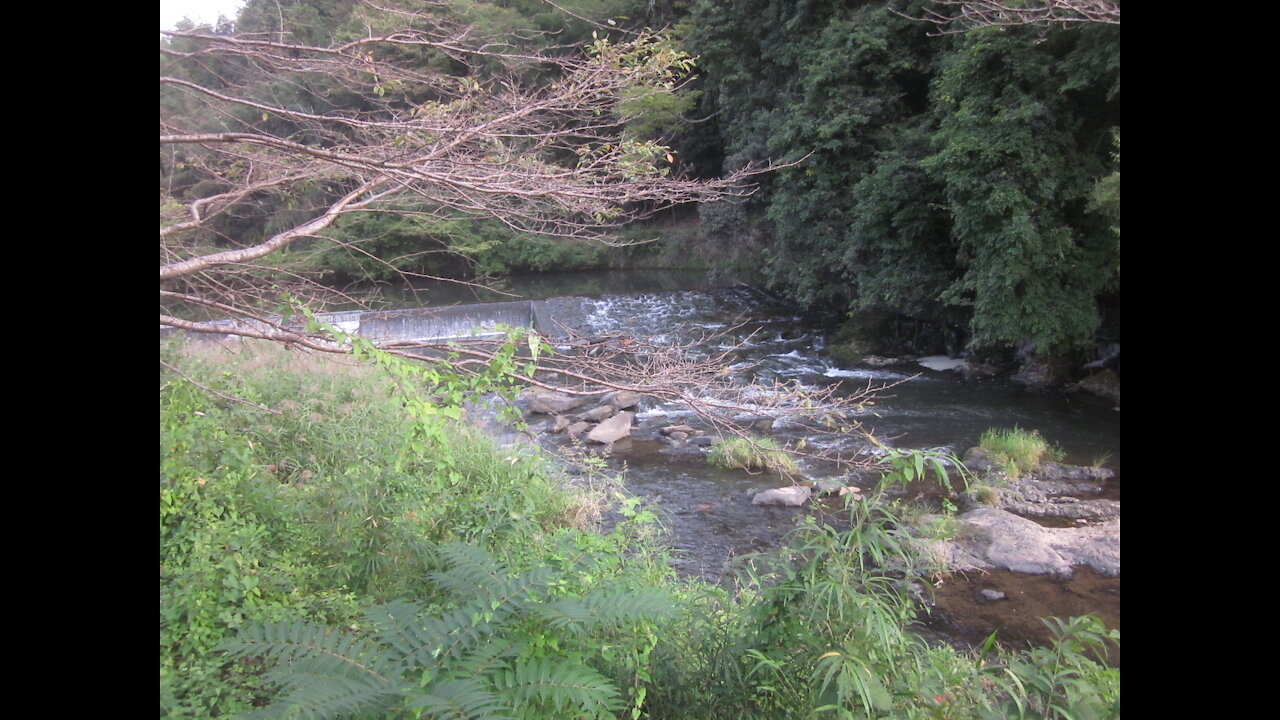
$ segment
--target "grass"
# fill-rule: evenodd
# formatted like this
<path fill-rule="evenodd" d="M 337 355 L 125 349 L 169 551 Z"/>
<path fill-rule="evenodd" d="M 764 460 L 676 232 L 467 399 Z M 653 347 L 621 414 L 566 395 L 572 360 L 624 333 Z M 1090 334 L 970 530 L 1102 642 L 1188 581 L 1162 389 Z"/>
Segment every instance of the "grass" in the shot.
<path fill-rule="evenodd" d="M 232 663 L 215 651 L 220 642 L 247 627 L 284 620 L 313 622 L 318 627 L 367 629 L 361 611 L 400 597 L 438 612 L 453 602 L 430 577 L 443 567 L 440 548 L 461 543 L 482 549 L 512 571 L 552 579 L 541 599 L 563 610 L 582 598 L 608 599 L 613 607 L 629 607 L 653 589 L 669 594 L 678 612 L 660 624 L 633 620 L 589 621 L 590 614 L 533 616 L 518 628 L 524 660 L 568 655 L 586 660 L 626 697 L 625 715 L 681 720 L 755 720 L 811 716 L 839 707 L 843 717 L 1011 717 L 1018 713 L 1050 717 L 1106 717 L 1119 700 L 1119 675 L 1084 656 L 1085 646 L 1111 640 L 1090 624 L 1065 624 L 1058 647 L 1035 654 L 994 649 L 982 659 L 945 647 L 929 647 L 909 630 L 920 608 L 907 589 L 933 566 L 914 536 L 949 537 L 957 532 L 954 519 L 863 502 L 852 505 L 840 529 L 808 517 L 780 549 L 743 563 L 735 590 L 694 580 L 676 580 L 660 538 L 649 532 L 654 514 L 606 483 L 575 489 L 535 452 L 497 448 L 487 437 L 455 424 L 415 445 L 404 442 L 413 423 L 383 374 L 345 359 L 326 360 L 269 346 L 240 350 L 162 351 L 162 358 L 200 385 L 167 371 L 161 374 L 160 686 L 162 718 L 232 717 L 274 696 L 256 663 Z M 725 466 L 794 472 L 794 462 L 773 439 L 734 438 L 714 453 Z M 603 499 L 621 499 L 619 525 L 606 535 L 595 527 Z M 554 708 L 527 708 L 520 713 L 531 720 L 566 716 Z"/>
<path fill-rule="evenodd" d="M 974 499 L 981 504 L 991 506 L 998 506 L 1000 503 L 1000 492 L 997 488 L 987 485 L 980 485 L 971 488 Z"/>
<path fill-rule="evenodd" d="M 1008 476 L 1016 478 L 1022 474 L 1036 471 L 1045 460 L 1055 460 L 1062 456 L 1061 451 L 1050 446 L 1037 430 L 1024 430 L 1015 426 L 1012 430 L 992 428 L 982 434 L 979 445 L 991 454 L 993 460 L 1002 466 Z"/>
<path fill-rule="evenodd" d="M 798 473 L 798 467 L 793 457 L 783 450 L 773 438 L 758 438 L 732 437 L 724 440 L 714 446 L 708 455 L 708 462 L 713 465 L 728 469 L 745 469 L 751 471 L 759 471 L 766 470 L 785 475 L 792 475 Z"/>

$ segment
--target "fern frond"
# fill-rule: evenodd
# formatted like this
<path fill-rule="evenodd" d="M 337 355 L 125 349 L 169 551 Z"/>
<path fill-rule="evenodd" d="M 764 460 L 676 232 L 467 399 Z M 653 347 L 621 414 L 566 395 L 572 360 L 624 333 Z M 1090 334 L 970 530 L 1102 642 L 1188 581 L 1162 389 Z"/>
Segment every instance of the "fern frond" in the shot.
<path fill-rule="evenodd" d="M 495 635 L 500 628 L 493 623 L 485 620 L 482 613 L 464 608 L 448 612 L 438 617 L 423 618 L 416 634 L 419 644 L 405 659 L 411 664 L 422 667 L 434 667 L 455 660 Z"/>
<path fill-rule="evenodd" d="M 594 629 L 619 626 L 642 620 L 657 620 L 675 614 L 675 607 L 668 594 L 657 591 L 616 590 L 618 591 L 594 592 L 583 598 L 567 598 L 539 605 L 532 609 L 533 613 L 549 623 L 552 627 L 576 634 Z"/>
<path fill-rule="evenodd" d="M 399 676 L 400 665 L 395 658 L 389 658 L 371 641 L 339 630 L 312 623 L 287 621 L 266 624 L 241 630 L 237 637 L 225 642 L 219 647 L 234 657 L 257 656 L 281 665 L 287 664 L 301 671 L 355 679 L 369 677 L 385 682 Z"/>
<path fill-rule="evenodd" d="M 465 607 L 474 606 L 491 614 L 500 613 L 504 616 L 521 611 L 536 596 L 544 592 L 554 575 L 554 569 L 543 567 L 533 568 L 514 576 L 507 567 L 499 563 L 481 548 L 454 543 L 440 549 L 450 569 L 430 575 L 433 582 L 452 593 Z"/>
<path fill-rule="evenodd" d="M 396 703 L 405 693 L 398 683 L 382 683 L 371 677 L 350 678 L 325 674 L 308 673 L 290 667 L 286 672 L 272 672 L 269 679 L 286 683 L 287 691 L 270 705 L 256 710 L 245 718 L 272 720 L 277 718 L 326 720 L 349 717 L 364 712 L 382 709 Z"/>
<path fill-rule="evenodd" d="M 518 663 L 512 668 L 496 675 L 495 684 L 501 693 L 515 701 L 517 707 L 535 706 L 574 715 L 585 714 L 590 717 L 610 718 L 624 706 L 616 687 L 606 678 L 595 670 L 572 658 L 537 658 Z"/>
<path fill-rule="evenodd" d="M 374 642 L 339 630 L 304 622 L 277 622 L 242 630 L 237 637 L 220 646 L 233 657 L 257 656 L 270 661 L 274 666 L 265 679 L 283 688 L 285 694 L 271 705 L 256 712 L 256 716 L 267 718 L 312 718 L 323 719 L 348 716 L 361 711 L 383 707 L 402 695 L 403 666 L 398 656 L 390 656 Z"/>
<path fill-rule="evenodd" d="M 462 677 L 477 677 L 486 676 L 505 667 L 504 661 L 509 658 L 517 657 L 528 643 L 522 638 L 503 636 L 493 637 L 488 643 L 476 648 L 449 670 L 451 674 Z"/>
<path fill-rule="evenodd" d="M 432 683 L 425 691 L 416 691 L 409 696 L 407 707 L 423 708 L 425 717 L 442 720 L 512 720 L 510 704 L 475 680 L 459 679 Z"/>
<path fill-rule="evenodd" d="M 465 602 L 478 597 L 488 597 L 505 585 L 509 571 L 480 547 L 461 543 L 449 543 L 439 548 L 439 552 L 446 562 L 448 569 L 431 575 L 430 580 L 450 591 Z"/>

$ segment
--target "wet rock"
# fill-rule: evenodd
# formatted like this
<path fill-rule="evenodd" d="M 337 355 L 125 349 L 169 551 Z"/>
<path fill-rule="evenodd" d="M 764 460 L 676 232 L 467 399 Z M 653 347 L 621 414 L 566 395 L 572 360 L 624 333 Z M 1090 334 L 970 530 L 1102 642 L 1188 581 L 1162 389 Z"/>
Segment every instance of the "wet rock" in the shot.
<path fill-rule="evenodd" d="M 802 506 L 812 496 L 810 488 L 802 486 L 793 486 L 768 490 L 758 493 L 752 498 L 752 505 L 758 505 Z"/>
<path fill-rule="evenodd" d="M 605 404 L 596 407 L 579 414 L 578 419 L 588 422 L 599 422 L 616 414 L 617 410 L 612 405 Z"/>
<path fill-rule="evenodd" d="M 1084 378 L 1077 385 L 1078 389 L 1094 394 L 1112 401 L 1116 403 L 1120 403 L 1120 376 L 1113 370 L 1107 369 Z"/>
<path fill-rule="evenodd" d="M 591 398 L 583 396 L 573 396 L 553 391 L 541 390 L 529 393 L 527 397 L 529 402 L 530 412 L 537 413 L 559 415 L 585 405 Z"/>
<path fill-rule="evenodd" d="M 994 589 L 981 589 L 978 594 L 983 598 L 989 601 L 997 601 L 1005 599 L 1007 597 L 1005 593 Z"/>
<path fill-rule="evenodd" d="M 932 356 L 922 357 L 917 360 L 919 364 L 927 368 L 938 371 L 943 371 L 954 370 L 963 366 L 965 362 L 963 358 L 944 356 Z"/>
<path fill-rule="evenodd" d="M 1049 574 L 1071 578 L 1074 566 L 1087 565 L 1104 576 L 1118 576 L 1120 571 L 1120 522 L 1118 518 L 1102 524 L 1083 527 L 1049 528 L 1004 510 L 983 508 L 964 513 L 959 519 L 964 530 L 951 540 L 934 543 L 929 550 L 934 557 L 944 560 L 953 569 L 1001 569 L 1030 574 Z"/>
<path fill-rule="evenodd" d="M 967 378 L 984 378 L 995 377 L 999 372 L 999 368 L 990 364 L 978 362 L 971 362 L 967 361 L 957 369 Z"/>
<path fill-rule="evenodd" d="M 690 438 L 688 442 L 692 445 L 703 448 L 711 447 L 716 441 L 715 437 L 703 435 L 698 435 Z"/>
<path fill-rule="evenodd" d="M 818 496 L 837 495 L 843 495 L 848 493 L 849 489 L 841 481 L 830 479 L 822 479 L 813 481 L 812 486 L 814 491 Z"/>
<path fill-rule="evenodd" d="M 630 391 L 615 391 L 605 395 L 602 399 L 602 403 L 609 405 L 618 410 L 633 408 L 639 405 L 644 396 L 638 393 Z"/>
<path fill-rule="evenodd" d="M 676 431 L 669 433 L 667 437 L 674 442 L 683 444 L 689 437 L 688 433 L 680 431 Z"/>
<path fill-rule="evenodd" d="M 1108 500 L 1092 500 L 1082 501 L 1076 498 L 1052 498 L 1048 503 L 1012 502 L 1006 503 L 1004 508 L 1023 517 L 1034 518 L 1055 518 L 1077 520 L 1097 520 L 1120 517 L 1120 502 Z"/>
<path fill-rule="evenodd" d="M 1018 371 L 1010 377 L 1010 381 L 1035 389 L 1045 388 L 1062 382 L 1070 375 L 1071 369 L 1068 363 L 1060 356 L 1023 351 L 1019 356 L 1022 363 Z"/>
<path fill-rule="evenodd" d="M 999 466 L 994 459 L 990 452 L 980 447 L 972 447 L 965 454 L 962 459 L 963 465 L 970 471 L 978 475 L 983 475 L 994 470 L 998 470 Z"/>
<path fill-rule="evenodd" d="M 1091 481 L 1103 481 L 1113 478 L 1115 474 L 1113 470 L 1104 467 L 1078 466 L 1064 465 L 1050 461 L 1042 463 L 1040 469 L 1028 476 L 1033 479 L 1045 481 L 1061 481 L 1077 483 L 1087 483 Z M 1078 488 L 1084 485 L 1077 485 Z"/>
<path fill-rule="evenodd" d="M 770 430 L 774 422 L 774 418 L 769 416 L 749 413 L 741 413 L 732 417 L 732 421 L 745 429 Z"/>
<path fill-rule="evenodd" d="M 622 411 L 602 422 L 588 434 L 588 440 L 604 444 L 612 444 L 621 439 L 629 437 L 631 430 L 631 423 L 634 413 L 626 411 Z"/>
<path fill-rule="evenodd" d="M 678 424 L 664 427 L 659 432 L 664 435 L 669 435 L 676 432 L 682 432 L 691 435 L 695 432 L 694 428 L 686 424 Z"/>

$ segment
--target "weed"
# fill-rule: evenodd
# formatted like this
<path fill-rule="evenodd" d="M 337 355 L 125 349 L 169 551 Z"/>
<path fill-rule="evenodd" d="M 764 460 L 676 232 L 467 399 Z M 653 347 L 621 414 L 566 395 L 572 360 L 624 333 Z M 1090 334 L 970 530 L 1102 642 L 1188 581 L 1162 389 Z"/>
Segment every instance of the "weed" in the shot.
<path fill-rule="evenodd" d="M 988 451 L 1009 477 L 1016 478 L 1024 473 L 1036 471 L 1045 460 L 1054 460 L 1062 457 L 1062 451 L 1049 445 L 1037 430 L 1023 430 L 1015 426 L 1012 430 L 992 428 L 983 433 L 980 440 L 980 447 Z"/>
<path fill-rule="evenodd" d="M 973 498 L 980 504 L 991 506 L 998 506 L 1001 502 L 1000 490 L 989 485 L 980 485 L 971 488 Z"/>
<path fill-rule="evenodd" d="M 792 475 L 798 473 L 798 467 L 794 459 L 772 438 L 757 438 L 733 437 L 716 444 L 708 455 L 708 462 L 716 466 L 729 469 L 767 470 L 786 475 Z"/>

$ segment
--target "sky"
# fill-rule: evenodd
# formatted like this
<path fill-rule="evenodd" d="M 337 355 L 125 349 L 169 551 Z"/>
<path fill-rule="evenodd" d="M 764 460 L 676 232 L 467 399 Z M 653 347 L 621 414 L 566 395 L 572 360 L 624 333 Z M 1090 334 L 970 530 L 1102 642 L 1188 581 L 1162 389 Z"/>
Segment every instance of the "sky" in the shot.
<path fill-rule="evenodd" d="M 215 21 L 220 13 L 229 18 L 234 18 L 240 7 L 244 4 L 244 0 L 160 0 L 160 29 L 172 29 L 177 22 L 185 16 L 198 23 L 211 23 Z"/>

